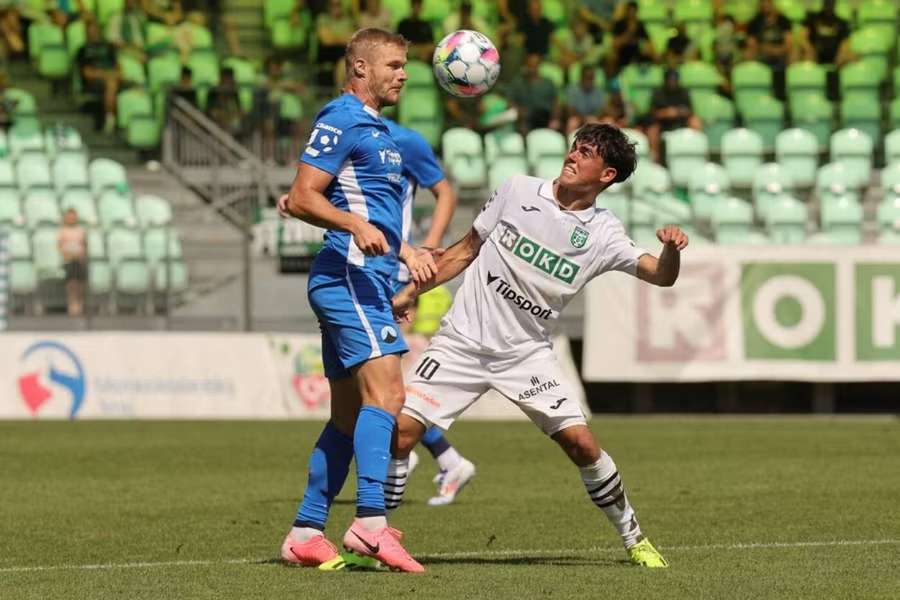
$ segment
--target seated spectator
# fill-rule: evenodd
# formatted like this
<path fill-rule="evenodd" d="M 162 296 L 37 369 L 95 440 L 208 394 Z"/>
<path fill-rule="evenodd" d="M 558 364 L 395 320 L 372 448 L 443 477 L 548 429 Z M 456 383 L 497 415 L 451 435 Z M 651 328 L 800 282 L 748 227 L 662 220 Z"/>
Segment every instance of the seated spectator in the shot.
<path fill-rule="evenodd" d="M 84 283 L 87 278 L 87 231 L 79 224 L 77 212 L 70 208 L 64 212 L 63 223 L 58 234 L 58 248 L 62 258 L 64 267 L 68 314 L 72 316 L 82 315 L 83 310 L 83 303 Z"/>
<path fill-rule="evenodd" d="M 518 119 L 518 114 L 506 98 L 494 91 L 475 98 L 461 98 L 445 95 L 445 124 L 446 128 L 457 127 L 462 127 L 483 133 L 502 127 L 511 127 L 515 125 Z"/>
<path fill-rule="evenodd" d="M 509 26 L 513 28 L 517 28 L 525 21 L 527 17 L 529 0 L 498 0 L 497 7 L 501 21 Z"/>
<path fill-rule="evenodd" d="M 409 53 L 410 59 L 416 59 L 430 63 L 435 46 L 432 25 L 421 18 L 422 0 L 411 0 L 411 14 L 399 22 L 397 32 L 410 42 Z"/>
<path fill-rule="evenodd" d="M 550 40 L 555 28 L 553 24 L 550 20 L 543 16 L 541 4 L 540 0 L 529 0 L 527 12 L 524 20 L 519 25 L 519 30 L 524 36 L 524 41 L 525 51 L 529 54 L 536 54 L 542 57 L 548 57 L 550 46 Z"/>
<path fill-rule="evenodd" d="M 142 0 L 142 6 L 149 20 L 161 23 L 168 26 L 174 26 L 178 24 L 182 21 L 184 14 L 180 0 Z"/>
<path fill-rule="evenodd" d="M 521 76 L 509 85 L 508 96 L 519 116 L 520 128 L 523 132 L 540 127 L 560 128 L 560 116 L 561 108 L 556 87 L 553 82 L 539 74 L 539 67 L 542 57 L 538 54 L 529 54 L 522 69 Z"/>
<path fill-rule="evenodd" d="M 667 43 L 664 57 L 666 65 L 670 68 L 675 68 L 683 64 L 688 61 L 696 60 L 699 54 L 696 46 L 687 34 L 685 26 L 682 22 L 676 25 L 676 34 L 669 39 Z"/>
<path fill-rule="evenodd" d="M 342 84 L 344 69 L 342 60 L 345 53 L 346 46 L 356 29 L 354 21 L 344 10 L 342 0 L 329 0 L 328 12 L 319 14 L 316 20 L 316 33 L 318 41 L 318 60 L 319 64 L 318 79 L 318 84 L 323 87 L 331 88 Z"/>
<path fill-rule="evenodd" d="M 116 49 L 112 44 L 102 39 L 99 26 L 93 19 L 86 22 L 86 42 L 76 56 L 76 61 L 83 83 L 84 89 L 102 96 L 102 104 L 95 114 L 95 126 L 98 130 L 102 127 L 108 133 L 115 132 L 116 100 L 121 82 L 121 76 L 118 66 Z"/>
<path fill-rule="evenodd" d="M 606 104 L 606 95 L 603 89 L 596 86 L 595 77 L 596 71 L 594 67 L 587 65 L 582 67 L 579 82 L 570 84 L 567 90 L 566 97 L 566 105 L 568 113 L 566 128 L 566 133 L 570 134 L 585 124 L 598 122 L 601 111 Z"/>
<path fill-rule="evenodd" d="M 721 14 L 717 19 L 713 35 L 713 53 L 715 65 L 723 76 L 729 77 L 732 66 L 739 61 L 741 53 L 741 47 L 744 46 L 745 37 L 738 29 L 734 19 L 731 15 Z"/>
<path fill-rule="evenodd" d="M 448 15 L 444 20 L 442 24 L 443 31 L 445 35 L 457 30 L 464 29 L 482 32 L 490 38 L 492 31 L 489 25 L 484 21 L 478 17 L 474 16 L 472 4 L 468 0 L 464 0 L 460 4 L 459 11 Z"/>
<path fill-rule="evenodd" d="M 301 125 L 300 120 L 291 120 L 282 118 L 281 109 L 282 100 L 286 94 L 302 95 L 306 89 L 300 82 L 285 76 L 283 62 L 278 58 L 271 56 L 265 60 L 264 73 L 259 83 L 259 87 L 264 95 L 262 99 L 261 111 L 263 118 L 263 159 L 269 162 L 276 162 L 278 158 L 278 139 L 288 137 L 291 141 L 291 149 L 288 155 L 295 157 L 299 152 Z"/>
<path fill-rule="evenodd" d="M 551 58 L 567 72 L 570 66 L 575 63 L 590 64 L 595 64 L 599 61 L 603 48 L 597 44 L 589 32 L 587 22 L 577 18 L 571 25 L 571 29 L 565 28 L 558 29 L 552 36 Z"/>
<path fill-rule="evenodd" d="M 611 80 L 606 103 L 601 112 L 598 121 L 602 123 L 610 124 L 620 128 L 631 127 L 633 120 L 633 111 L 631 107 L 624 99 L 618 86 L 617 80 Z"/>
<path fill-rule="evenodd" d="M 211 34 L 208 29 L 206 16 L 203 12 L 197 11 L 193 11 L 188 13 L 183 22 L 173 29 L 172 39 L 180 55 L 183 62 L 187 62 L 191 53 L 194 49 L 199 47 L 200 40 L 211 39 Z"/>
<path fill-rule="evenodd" d="M 577 16 L 588 24 L 589 31 L 597 43 L 601 43 L 604 35 L 612 30 L 614 13 L 619 0 L 582 0 L 577 10 Z"/>
<path fill-rule="evenodd" d="M 630 1 L 625 6 L 623 17 L 614 22 L 612 48 L 608 55 L 608 68 L 610 73 L 617 73 L 630 64 L 640 62 L 653 61 L 655 55 L 654 50 L 645 26 L 638 18 L 638 6 L 636 1 Z"/>
<path fill-rule="evenodd" d="M 195 107 L 198 107 L 197 94 L 192 81 L 192 71 L 188 66 L 182 66 L 180 77 L 178 84 L 172 88 L 172 95 L 183 99 Z"/>
<path fill-rule="evenodd" d="M 647 135 L 650 148 L 651 158 L 659 163 L 661 135 L 664 132 L 686 127 L 701 129 L 701 121 L 693 114 L 689 91 L 680 84 L 678 71 L 674 69 L 666 70 L 664 85 L 653 92 L 651 101 L 650 116 L 651 122 L 647 129 Z"/>
<path fill-rule="evenodd" d="M 771 67 L 773 72 L 773 84 L 775 95 L 780 98 L 784 98 L 786 66 L 790 61 L 792 50 L 792 42 L 791 23 L 776 7 L 773 0 L 760 0 L 758 14 L 748 22 L 747 29 L 750 55 Z"/>
<path fill-rule="evenodd" d="M 26 49 L 24 34 L 22 28 L 22 18 L 15 3 L 9 3 L 0 10 L 0 51 L 2 54 L 1 58 L 5 60 L 11 57 L 15 57 L 24 56 Z"/>
<path fill-rule="evenodd" d="M 146 57 L 144 50 L 145 46 L 144 28 L 146 24 L 147 18 L 140 5 L 138 0 L 125 0 L 123 12 L 112 15 L 108 20 L 105 32 L 106 39 L 120 51 L 125 51 L 138 57 L 143 61 Z"/>
<path fill-rule="evenodd" d="M 239 98 L 238 88 L 233 69 L 226 67 L 221 70 L 219 84 L 209 90 L 207 105 L 207 114 L 221 128 L 233 136 L 240 137 L 243 132 L 244 121 Z"/>
<path fill-rule="evenodd" d="M 827 70 L 827 85 L 829 98 L 836 99 L 839 94 L 839 68 L 853 59 L 854 55 L 850 48 L 849 42 L 850 28 L 847 22 L 835 13 L 835 0 L 824 0 L 821 11 L 808 14 L 801 34 L 802 38 L 798 46 L 798 59 L 812 61 L 825 65 L 833 65 L 837 68 Z"/>
<path fill-rule="evenodd" d="M 358 29 L 373 28 L 379 28 L 389 31 L 393 31 L 393 19 L 389 10 L 382 4 L 381 0 L 354 0 L 354 13 Z"/>

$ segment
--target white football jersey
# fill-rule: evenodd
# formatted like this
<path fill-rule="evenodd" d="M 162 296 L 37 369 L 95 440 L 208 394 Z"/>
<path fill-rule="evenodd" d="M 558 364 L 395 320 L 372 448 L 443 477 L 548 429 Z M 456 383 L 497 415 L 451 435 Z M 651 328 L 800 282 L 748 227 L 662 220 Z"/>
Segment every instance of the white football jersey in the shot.
<path fill-rule="evenodd" d="M 495 191 L 475 220 L 473 226 L 484 242 L 479 255 L 466 270 L 463 283 L 456 293 L 452 306 L 442 322 L 444 331 L 453 331 L 479 344 L 486 350 L 503 353 L 533 350 L 537 346 L 551 346 L 551 338 L 561 312 L 572 298 L 589 280 L 606 271 L 616 270 L 635 275 L 638 258 L 647 252 L 637 247 L 627 235 L 621 222 L 607 209 L 596 207 L 575 211 L 562 211 L 554 198 L 552 181 L 528 176 L 512 176 Z"/>

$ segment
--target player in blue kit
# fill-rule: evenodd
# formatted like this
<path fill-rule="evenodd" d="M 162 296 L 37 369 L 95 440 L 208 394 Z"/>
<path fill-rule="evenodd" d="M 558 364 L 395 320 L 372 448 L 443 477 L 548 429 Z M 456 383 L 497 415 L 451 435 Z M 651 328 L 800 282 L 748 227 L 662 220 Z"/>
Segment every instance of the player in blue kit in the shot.
<path fill-rule="evenodd" d="M 384 495 L 392 432 L 405 395 L 399 356 L 408 350 L 391 312 L 392 278 L 399 260 L 406 265 L 414 282 L 422 282 L 434 275 L 434 262 L 429 251 L 415 251 L 403 241 L 403 157 L 379 111 L 382 106 L 396 104 L 405 79 L 407 43 L 401 36 L 377 29 L 357 31 L 347 46 L 345 93 L 325 106 L 317 116 L 288 197 L 279 201 L 279 211 L 327 229 L 324 244 L 311 269 L 308 286 L 309 301 L 319 321 L 322 334 L 323 365 L 331 387 L 332 413 L 311 454 L 306 491 L 292 528 L 281 547 L 283 560 L 312 567 L 338 558 L 337 549 L 323 535 L 331 503 L 344 484 L 352 458 L 356 460 L 358 486 L 356 518 L 343 537 L 343 547 L 357 554 L 375 559 L 393 569 L 412 572 L 425 570 L 400 544 L 401 533 L 387 525 Z"/>
<path fill-rule="evenodd" d="M 386 120 L 392 137 L 399 147 L 404 163 L 403 239 L 411 244 L 413 206 L 416 192 L 419 186 L 430 189 L 437 200 L 431 225 L 421 247 L 428 249 L 435 249 L 441 247 L 443 237 L 450 223 L 457 204 L 456 195 L 427 140 L 418 132 L 401 126 L 390 120 Z M 438 485 L 438 494 L 427 501 L 430 506 L 439 506 L 452 503 L 458 494 L 475 475 L 475 467 L 452 446 L 438 427 L 432 427 L 426 432 L 421 441 L 438 463 L 440 471 L 435 480 Z M 409 281 L 409 272 L 402 263 L 398 263 L 398 268 L 394 275 L 394 291 L 398 293 Z M 391 485 L 389 481 L 385 491 L 386 505 L 389 510 L 394 507 Z M 409 473 L 414 469 L 419 459 L 413 452 L 410 456 Z"/>

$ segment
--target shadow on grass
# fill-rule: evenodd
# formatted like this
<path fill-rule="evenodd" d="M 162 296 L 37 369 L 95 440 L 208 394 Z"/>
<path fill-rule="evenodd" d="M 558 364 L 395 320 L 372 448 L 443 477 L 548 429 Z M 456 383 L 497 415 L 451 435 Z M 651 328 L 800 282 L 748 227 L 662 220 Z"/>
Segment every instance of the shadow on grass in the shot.
<path fill-rule="evenodd" d="M 423 556 L 420 560 L 426 567 L 430 565 L 487 565 L 530 566 L 587 566 L 608 567 L 624 565 L 628 566 L 629 562 L 625 560 L 595 557 L 591 558 L 581 558 L 568 555 L 548 555 L 532 557 L 525 556 L 507 557 L 486 555 L 486 556 L 444 557 L 433 557 Z"/>

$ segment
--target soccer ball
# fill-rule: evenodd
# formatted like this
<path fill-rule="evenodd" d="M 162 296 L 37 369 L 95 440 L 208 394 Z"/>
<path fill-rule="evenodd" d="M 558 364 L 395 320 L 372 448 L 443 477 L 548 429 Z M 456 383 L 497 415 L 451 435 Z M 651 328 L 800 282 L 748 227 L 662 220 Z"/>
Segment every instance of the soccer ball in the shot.
<path fill-rule="evenodd" d="M 495 84 L 500 72 L 499 53 L 491 41 L 484 35 L 478 32 L 469 30 L 458 30 L 448 35 L 439 42 L 433 56 L 433 69 L 438 82 L 445 91 L 457 97 L 476 97 L 486 92 Z"/>

